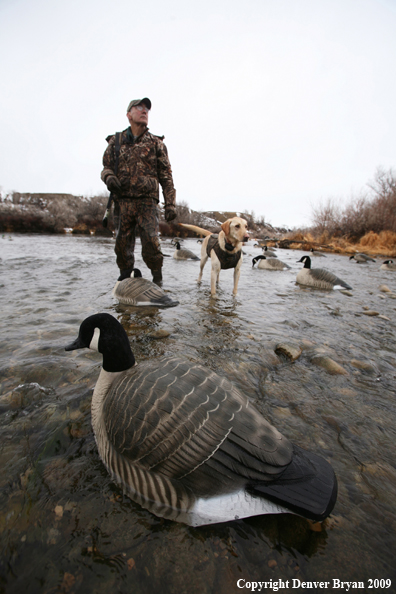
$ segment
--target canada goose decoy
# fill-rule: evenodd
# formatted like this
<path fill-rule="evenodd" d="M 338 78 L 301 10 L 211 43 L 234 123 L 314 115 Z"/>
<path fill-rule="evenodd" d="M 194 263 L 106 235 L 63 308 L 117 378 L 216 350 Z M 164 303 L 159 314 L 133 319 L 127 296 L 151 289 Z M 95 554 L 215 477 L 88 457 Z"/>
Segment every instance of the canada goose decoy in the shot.
<path fill-rule="evenodd" d="M 112 294 L 122 304 L 134 306 L 166 308 L 177 306 L 180 302 L 172 300 L 157 284 L 143 278 L 139 269 L 133 269 L 131 273 L 130 277 L 124 279 L 120 276 L 115 285 Z"/>
<path fill-rule="evenodd" d="M 387 270 L 396 271 L 396 264 L 392 261 L 394 260 L 387 260 L 383 262 L 383 263 L 380 267 L 381 270 Z"/>
<path fill-rule="evenodd" d="M 362 253 L 358 253 L 351 256 L 349 259 L 350 260 L 354 259 L 357 263 L 368 263 L 369 261 L 374 262 L 376 262 L 376 260 L 367 255 Z"/>
<path fill-rule="evenodd" d="M 67 351 L 86 347 L 103 353 L 103 365 L 93 393 L 91 408 L 92 424 L 100 457 L 109 473 L 131 499 L 158 516 L 196 526 L 270 513 L 292 512 L 317 521 L 322 520 L 332 512 L 337 496 L 337 481 L 331 465 L 324 459 L 293 444 L 266 421 L 246 397 L 225 378 L 218 375 L 208 368 L 178 357 L 167 357 L 136 365 L 127 334 L 118 321 L 106 312 L 90 316 L 82 322 L 77 339 L 67 347 Z"/>
<path fill-rule="evenodd" d="M 186 260 L 190 259 L 195 260 L 200 260 L 200 258 L 194 254 L 191 250 L 185 248 L 181 248 L 180 243 L 176 241 L 176 249 L 173 255 L 173 258 L 181 260 Z"/>
<path fill-rule="evenodd" d="M 252 264 L 253 268 L 257 261 L 258 263 L 258 268 L 262 269 L 271 270 L 281 270 L 290 269 L 290 266 L 280 260 L 276 258 L 266 258 L 266 256 L 260 255 L 252 259 Z"/>
<path fill-rule="evenodd" d="M 326 257 L 326 255 L 320 252 L 316 251 L 312 248 L 310 250 L 312 256 L 317 257 Z"/>
<path fill-rule="evenodd" d="M 344 281 L 329 271 L 324 269 L 318 268 L 311 269 L 311 260 L 309 256 L 304 256 L 297 262 L 304 262 L 304 267 L 297 273 L 296 282 L 301 285 L 307 286 L 319 289 L 341 289 L 339 290 L 346 289 L 350 290 L 353 288 Z"/>
<path fill-rule="evenodd" d="M 262 247 L 263 252 L 266 257 L 270 257 L 277 258 L 277 254 L 273 251 L 268 249 L 267 245 Z"/>

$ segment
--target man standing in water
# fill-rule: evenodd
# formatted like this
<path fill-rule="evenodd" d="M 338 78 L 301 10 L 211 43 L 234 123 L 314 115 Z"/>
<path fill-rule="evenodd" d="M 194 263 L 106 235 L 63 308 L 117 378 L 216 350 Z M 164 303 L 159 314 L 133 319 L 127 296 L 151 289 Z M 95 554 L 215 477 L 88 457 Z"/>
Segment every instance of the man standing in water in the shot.
<path fill-rule="evenodd" d="M 108 146 L 103 157 L 103 169 L 100 177 L 114 197 L 114 218 L 116 230 L 116 238 L 115 251 L 120 274 L 119 280 L 129 277 L 134 266 L 134 253 L 136 229 L 140 236 L 142 247 L 142 258 L 152 273 L 154 282 L 158 283 L 162 282 L 162 270 L 163 258 L 158 237 L 159 227 L 157 207 L 159 200 L 159 183 L 162 188 L 165 205 L 165 218 L 168 223 L 176 217 L 176 193 L 173 183 L 172 172 L 167 150 L 162 137 L 155 136 L 148 131 L 148 115 L 151 108 L 151 101 L 147 98 L 130 101 L 127 110 L 127 116 L 130 126 L 119 135 L 119 155 L 117 160 L 116 135 L 107 136 Z"/>

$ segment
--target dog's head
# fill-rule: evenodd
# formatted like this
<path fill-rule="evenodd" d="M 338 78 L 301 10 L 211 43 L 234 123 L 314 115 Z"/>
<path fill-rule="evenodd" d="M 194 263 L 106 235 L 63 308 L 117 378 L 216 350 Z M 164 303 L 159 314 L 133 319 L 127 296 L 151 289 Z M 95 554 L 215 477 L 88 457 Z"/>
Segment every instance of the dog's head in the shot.
<path fill-rule="evenodd" d="M 222 231 L 224 232 L 227 240 L 232 240 L 242 242 L 248 241 L 249 238 L 248 233 L 248 225 L 246 220 L 242 218 L 238 217 L 234 217 L 224 222 L 221 226 Z"/>

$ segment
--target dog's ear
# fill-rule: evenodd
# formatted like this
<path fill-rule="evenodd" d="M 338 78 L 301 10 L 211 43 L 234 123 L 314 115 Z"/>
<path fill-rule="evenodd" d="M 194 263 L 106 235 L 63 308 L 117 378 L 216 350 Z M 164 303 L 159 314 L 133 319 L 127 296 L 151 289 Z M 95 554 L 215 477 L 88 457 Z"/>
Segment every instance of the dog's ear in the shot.
<path fill-rule="evenodd" d="M 221 228 L 227 237 L 228 235 L 229 237 L 230 229 L 230 219 L 226 220 L 221 226 Z"/>

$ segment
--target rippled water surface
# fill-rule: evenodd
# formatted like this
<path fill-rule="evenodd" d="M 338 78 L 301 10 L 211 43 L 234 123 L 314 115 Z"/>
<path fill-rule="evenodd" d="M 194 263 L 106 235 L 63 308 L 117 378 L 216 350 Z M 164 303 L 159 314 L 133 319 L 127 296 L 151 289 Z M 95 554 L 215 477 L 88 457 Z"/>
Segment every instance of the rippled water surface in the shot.
<path fill-rule="evenodd" d="M 168 256 L 164 261 L 164 287 L 181 305 L 168 310 L 139 310 L 117 304 L 110 294 L 117 277 L 113 240 L 90 237 L 5 235 L 0 240 L 1 335 L 0 356 L 0 467 L 1 592 L 13 593 L 58 592 L 215 593 L 244 592 L 238 585 L 253 581 L 288 580 L 290 585 L 280 592 L 297 592 L 292 581 L 338 580 L 364 582 L 364 590 L 395 592 L 396 515 L 395 404 L 396 368 L 395 335 L 396 305 L 396 273 L 379 271 L 380 261 L 360 266 L 341 254 L 313 259 L 313 266 L 329 268 L 353 287 L 352 295 L 303 289 L 294 284 L 302 251 L 278 250 L 279 257 L 292 267 L 288 272 L 270 272 L 252 267 L 251 261 L 259 249 L 246 245 L 238 296 L 232 297 L 232 271 L 221 271 L 218 299 L 210 298 L 208 262 L 201 286 L 197 287 L 198 261 L 179 262 Z M 102 357 L 89 349 L 67 353 L 63 348 L 76 337 L 80 322 L 88 315 L 105 310 L 118 318 L 128 332 L 136 360 L 149 360 L 172 352 L 200 362 L 229 378 L 254 401 L 265 417 L 292 441 L 327 458 L 334 467 L 339 483 L 339 496 L 331 517 L 320 527 L 291 514 L 258 517 L 196 529 L 159 519 L 130 501 L 110 479 L 99 459 L 90 423 L 90 402 Z M 279 342 L 297 345 L 303 353 L 295 362 L 274 353 Z M 369 589 L 370 579 L 392 579 L 391 588 Z M 199 255 L 201 246 L 192 238 L 183 244 Z M 330 360 L 342 367 L 336 375 L 322 365 Z M 150 277 L 137 248 L 137 264 L 146 278 Z M 171 255 L 175 249 L 165 240 L 162 252 Z M 385 284 L 391 293 L 378 289 Z"/>

